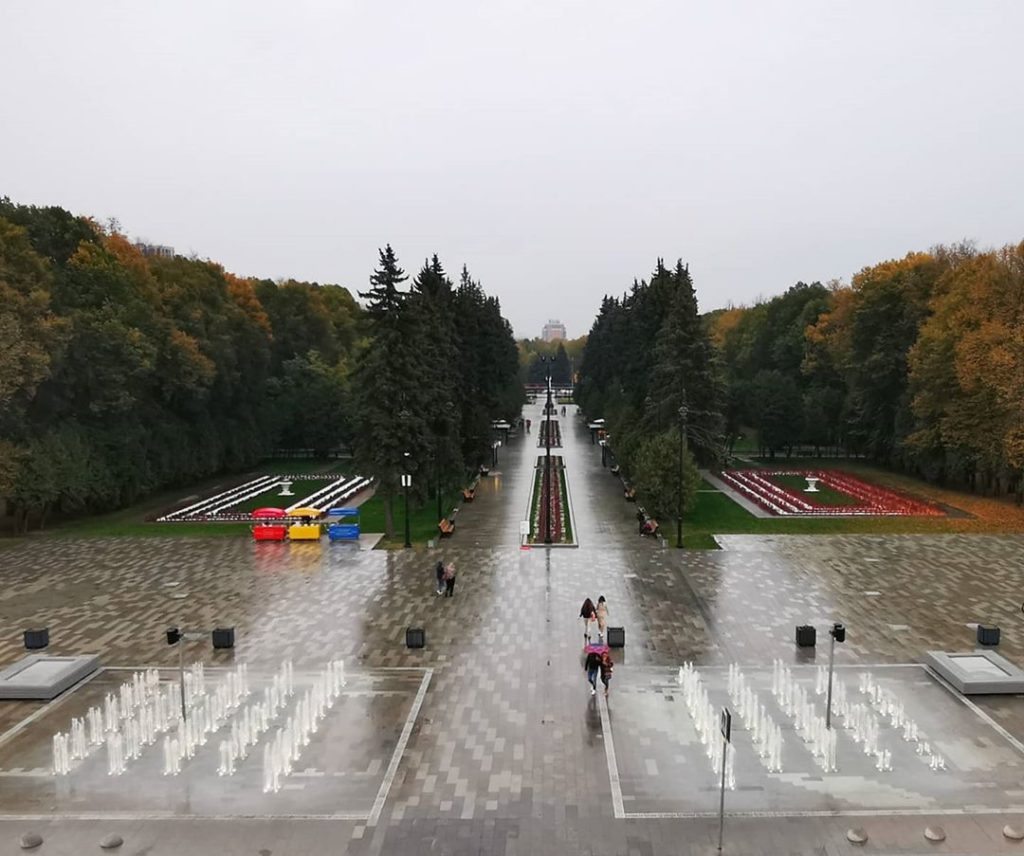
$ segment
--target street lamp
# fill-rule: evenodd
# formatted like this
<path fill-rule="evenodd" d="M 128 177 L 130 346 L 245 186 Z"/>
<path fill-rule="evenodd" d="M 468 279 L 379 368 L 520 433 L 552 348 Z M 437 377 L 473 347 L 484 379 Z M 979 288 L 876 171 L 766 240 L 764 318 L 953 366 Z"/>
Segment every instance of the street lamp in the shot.
<path fill-rule="evenodd" d="M 435 466 L 437 514 L 439 520 L 444 517 L 442 502 L 442 430 L 446 440 L 449 434 L 449 427 L 453 419 L 455 408 L 452 402 L 448 401 L 442 407 L 438 423 L 439 429 L 435 433 L 436 437 L 434 459 Z"/>
<path fill-rule="evenodd" d="M 831 730 L 831 708 L 834 662 L 834 651 L 836 642 L 844 643 L 846 633 L 844 625 L 840 623 L 834 623 L 829 632 L 831 638 L 830 645 L 828 684 L 826 708 L 826 728 Z"/>
<path fill-rule="evenodd" d="M 166 630 L 166 638 L 169 645 L 176 645 L 178 649 L 178 661 L 180 688 L 180 703 L 183 722 L 188 719 L 186 699 L 184 659 L 184 644 L 186 640 L 194 641 L 204 639 L 208 635 L 212 636 L 213 647 L 219 649 L 234 648 L 234 628 L 216 628 L 211 631 L 205 630 L 188 630 L 177 627 L 171 627 Z"/>
<path fill-rule="evenodd" d="M 685 391 L 683 397 L 683 405 L 679 408 L 678 413 L 680 419 L 679 446 L 677 483 L 677 540 L 676 547 L 681 549 L 683 545 L 683 534 L 682 529 L 683 507 L 684 460 L 687 426 L 687 407 L 685 403 Z"/>
<path fill-rule="evenodd" d="M 545 417 L 543 424 L 545 436 L 545 472 L 544 481 L 545 489 L 543 493 L 545 505 L 543 510 L 545 525 L 544 544 L 552 544 L 550 515 L 551 509 L 551 427 L 550 418 L 552 410 L 551 370 L 554 358 L 542 356 L 540 358 L 545 367 L 546 379 L 546 394 Z"/>
<path fill-rule="evenodd" d="M 404 548 L 411 548 L 411 539 L 409 509 L 409 489 L 412 483 L 412 475 L 406 471 L 401 477 L 401 483 L 404 493 L 405 538 Z M 408 470 L 408 465 L 411 452 L 404 452 L 403 457 L 405 460 L 406 470 Z"/>

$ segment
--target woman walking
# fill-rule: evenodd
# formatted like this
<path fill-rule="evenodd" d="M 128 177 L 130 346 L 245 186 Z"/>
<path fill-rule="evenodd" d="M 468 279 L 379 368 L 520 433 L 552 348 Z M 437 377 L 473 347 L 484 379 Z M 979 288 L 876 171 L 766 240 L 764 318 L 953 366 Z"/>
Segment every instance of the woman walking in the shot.
<path fill-rule="evenodd" d="M 580 613 L 580 617 L 583 623 L 584 637 L 585 644 L 590 641 L 591 630 L 590 623 L 595 619 L 596 609 L 591 599 L 588 596 L 583 603 Z"/>
<path fill-rule="evenodd" d="M 449 562 L 444 571 L 445 593 L 444 597 L 453 597 L 456 578 L 456 570 L 453 562 Z"/>
<path fill-rule="evenodd" d="M 599 598 L 595 614 L 598 630 L 598 637 L 600 642 L 604 642 L 608 616 L 608 609 L 605 597 L 602 594 Z"/>

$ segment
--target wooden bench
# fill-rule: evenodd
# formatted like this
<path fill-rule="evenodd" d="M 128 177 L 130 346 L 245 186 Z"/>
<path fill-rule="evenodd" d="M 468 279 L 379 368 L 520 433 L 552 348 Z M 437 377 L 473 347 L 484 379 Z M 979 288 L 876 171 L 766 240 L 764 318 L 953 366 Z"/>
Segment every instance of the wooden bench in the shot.
<path fill-rule="evenodd" d="M 625 488 L 624 492 L 624 496 L 627 501 L 632 502 L 636 502 L 636 491 L 635 487 L 630 486 Z"/>
<path fill-rule="evenodd" d="M 610 468 L 611 475 L 612 474 L 618 476 L 620 472 L 620 467 L 617 463 Z"/>
<path fill-rule="evenodd" d="M 453 534 L 455 528 L 455 524 L 453 520 L 446 518 L 438 522 L 438 528 L 442 537 L 449 536 Z"/>
<path fill-rule="evenodd" d="M 475 488 L 471 487 L 462 490 L 462 494 L 464 502 L 472 502 L 475 497 Z"/>
<path fill-rule="evenodd" d="M 659 526 L 658 522 L 653 518 L 648 517 L 644 523 L 644 530 L 643 534 L 655 536 L 658 534 Z"/>

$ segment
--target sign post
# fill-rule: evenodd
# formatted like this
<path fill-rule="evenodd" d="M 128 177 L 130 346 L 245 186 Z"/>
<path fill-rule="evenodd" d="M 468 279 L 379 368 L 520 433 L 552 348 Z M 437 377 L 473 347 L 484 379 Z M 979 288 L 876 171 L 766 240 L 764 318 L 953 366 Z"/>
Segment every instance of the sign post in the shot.
<path fill-rule="evenodd" d="M 729 747 L 731 740 L 731 726 L 732 716 L 729 708 L 725 707 L 721 710 L 720 729 L 723 738 L 720 801 L 719 824 L 718 853 L 721 853 L 723 848 L 724 824 L 724 804 L 726 784 L 726 775 Z"/>

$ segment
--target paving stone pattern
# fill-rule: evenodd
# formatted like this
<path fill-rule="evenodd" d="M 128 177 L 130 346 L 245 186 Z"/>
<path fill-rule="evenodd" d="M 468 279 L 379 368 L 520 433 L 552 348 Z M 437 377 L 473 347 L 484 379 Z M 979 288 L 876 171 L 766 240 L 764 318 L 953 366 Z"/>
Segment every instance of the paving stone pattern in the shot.
<path fill-rule="evenodd" d="M 344 544 L 255 544 L 243 539 L 71 539 L 39 537 L 0 546 L 0 663 L 21 656 L 20 629 L 47 625 L 55 653 L 100 653 L 105 666 L 173 666 L 177 657 L 162 638 L 165 626 L 236 626 L 237 648 L 216 653 L 204 643 L 189 643 L 188 655 L 218 666 L 244 661 L 252 668 L 272 668 L 286 656 L 300 669 L 314 668 L 330 656 L 344 657 L 351 673 L 391 667 L 433 668 L 433 677 L 378 821 L 236 818 L 223 820 L 77 817 L 65 805 L 50 819 L 12 817 L 0 821 L 0 853 L 16 853 L 22 833 L 36 829 L 46 838 L 41 854 L 91 852 L 110 831 L 125 837 L 124 853 L 385 854 L 712 854 L 718 838 L 714 818 L 616 819 L 602 710 L 613 734 L 627 812 L 643 802 L 676 811 L 708 770 L 678 758 L 686 733 L 657 709 L 672 686 L 662 679 L 686 659 L 712 669 L 736 661 L 749 669 L 766 668 L 776 656 L 795 666 L 827 662 L 824 629 L 833 619 L 846 622 L 850 634 L 835 655 L 840 666 L 914 662 L 929 648 L 967 650 L 974 646 L 973 621 L 1000 623 L 1003 655 L 1024 663 L 1019 565 L 1022 538 L 989 536 L 723 537 L 721 552 L 679 552 L 637 535 L 633 506 L 622 499 L 621 483 L 605 469 L 585 427 L 571 412 L 563 421 L 563 448 L 580 545 L 578 550 L 519 549 L 519 523 L 527 514 L 535 438 L 519 436 L 500 449 L 498 466 L 460 513 L 456 534 L 431 551 L 361 551 Z M 1003 824 L 1024 818 L 969 811 L 959 816 L 887 816 L 869 806 L 865 817 L 729 817 L 726 853 L 850 853 L 845 833 L 852 824 L 866 828 L 872 853 L 1020 853 L 1001 833 Z M 581 665 L 580 602 L 605 594 L 613 623 L 627 628 L 607 705 L 591 698 Z M 410 703 L 404 694 L 385 715 L 367 710 L 366 738 L 390 745 Z M 1024 701 L 1007 698 L 978 703 L 981 710 L 1018 738 L 1024 737 Z M 454 599 L 434 595 L 434 562 L 453 560 L 459 570 Z M 988 796 L 1005 779 L 976 770 L 980 805 L 1013 805 L 1016 795 Z M 817 650 L 795 649 L 792 628 L 807 621 L 820 626 Z M 2 703 L 0 727 L 6 729 L 38 708 L 31 703 Z M 996 739 L 975 725 L 975 714 L 950 724 L 967 741 Z M 406 626 L 425 627 L 428 647 L 411 651 L 403 645 Z M 944 825 L 948 840 L 935 846 L 921 837 L 928 822 Z M 353 752 L 348 769 L 363 769 L 382 752 Z M 734 807 L 758 805 L 755 793 Z M 540 407 L 527 415 L 540 424 Z"/>

